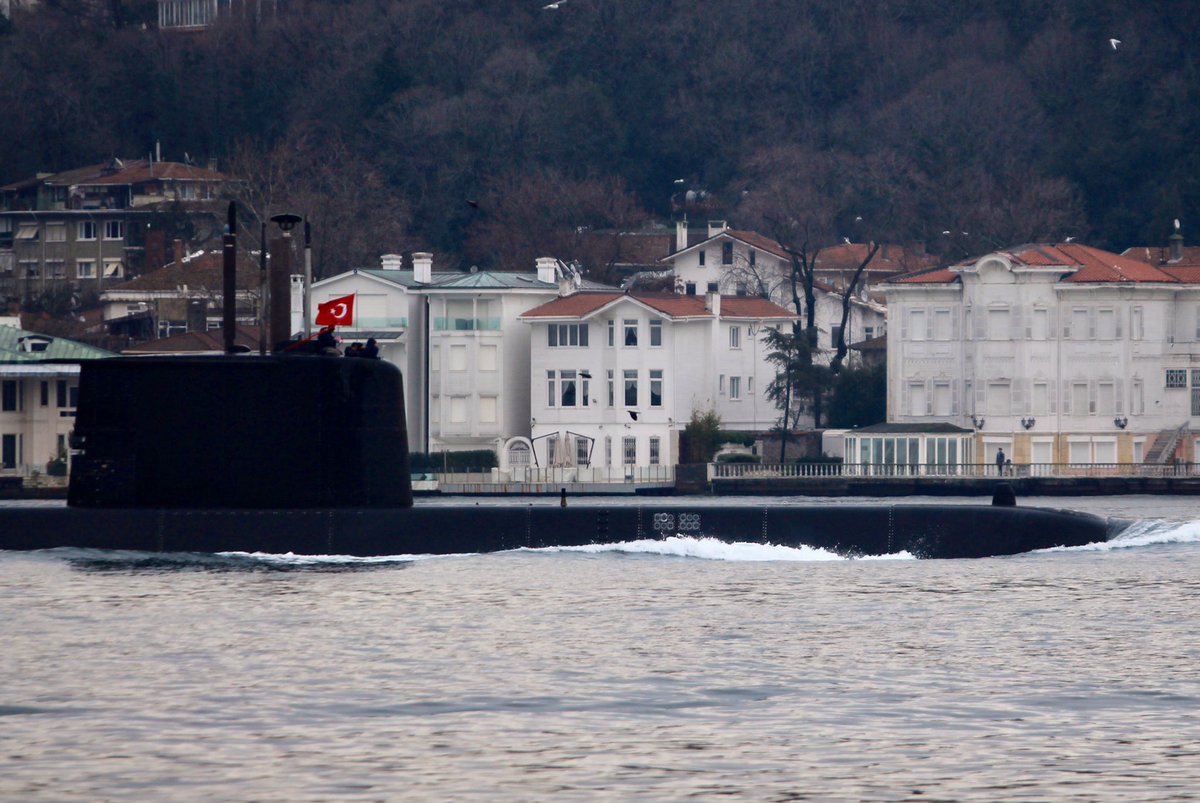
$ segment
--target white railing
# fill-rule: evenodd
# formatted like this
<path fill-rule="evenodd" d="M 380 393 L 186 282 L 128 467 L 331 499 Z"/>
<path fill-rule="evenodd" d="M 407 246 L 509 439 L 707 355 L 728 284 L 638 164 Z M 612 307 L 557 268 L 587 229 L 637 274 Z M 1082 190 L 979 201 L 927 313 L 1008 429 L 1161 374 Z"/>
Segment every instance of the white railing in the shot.
<path fill-rule="evenodd" d="M 561 484 L 578 483 L 593 484 L 648 483 L 669 484 L 674 482 L 674 466 L 661 465 L 655 466 L 575 467 L 553 467 L 515 466 L 506 471 L 496 469 L 477 472 L 413 472 L 413 480 L 430 479 L 447 484 L 516 483 L 537 484 Z"/>
<path fill-rule="evenodd" d="M 709 465 L 709 479 L 768 478 L 915 477 L 971 478 L 1032 477 L 1144 477 L 1151 478 L 1200 476 L 1200 464 L 1187 463 L 1167 464 L 1116 463 L 1068 464 L 1048 463 L 1013 464 L 1002 468 L 992 464 L 960 464 L 944 465 L 910 464 L 894 465 L 886 464 L 791 463 L 785 464 L 717 463 Z"/>

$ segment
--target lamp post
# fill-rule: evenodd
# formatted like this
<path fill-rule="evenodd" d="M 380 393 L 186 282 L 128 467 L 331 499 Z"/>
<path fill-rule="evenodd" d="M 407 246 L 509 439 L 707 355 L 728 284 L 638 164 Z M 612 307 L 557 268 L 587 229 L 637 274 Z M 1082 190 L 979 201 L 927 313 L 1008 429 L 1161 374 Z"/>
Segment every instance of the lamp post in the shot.
<path fill-rule="evenodd" d="M 272 349 L 290 338 L 291 334 L 289 281 L 291 269 L 291 231 L 303 218 L 299 215 L 292 213 L 282 213 L 271 216 L 271 221 L 277 224 L 282 235 L 272 243 L 272 255 L 269 282 L 269 320 L 270 342 Z"/>
<path fill-rule="evenodd" d="M 1023 417 L 1020 422 L 1024 429 L 1028 430 L 1032 428 L 1036 423 L 1036 419 L 1032 417 Z"/>
<path fill-rule="evenodd" d="M 1117 416 L 1114 420 L 1115 426 L 1123 430 L 1127 427 L 1128 423 L 1128 418 L 1124 416 Z"/>

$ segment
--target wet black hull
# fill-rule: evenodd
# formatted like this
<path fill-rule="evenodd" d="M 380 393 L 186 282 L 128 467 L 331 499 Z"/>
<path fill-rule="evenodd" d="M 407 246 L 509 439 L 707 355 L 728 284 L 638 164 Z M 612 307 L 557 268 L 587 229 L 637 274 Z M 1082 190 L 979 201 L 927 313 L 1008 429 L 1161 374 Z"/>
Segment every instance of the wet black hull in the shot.
<path fill-rule="evenodd" d="M 725 541 L 816 547 L 847 555 L 881 555 L 907 552 L 922 558 L 972 558 L 1016 554 L 1057 546 L 1075 546 L 1107 540 L 1110 523 L 1093 515 L 1035 508 L 974 505 L 818 506 L 689 506 L 685 504 L 564 508 L 541 501 L 531 506 L 470 505 L 380 509 L 237 510 L 154 509 L 86 509 L 30 506 L 0 509 L 0 550 L 32 550 L 69 547 L 167 552 L 252 552 L 363 556 L 492 552 L 525 547 L 577 546 L 683 535 Z"/>

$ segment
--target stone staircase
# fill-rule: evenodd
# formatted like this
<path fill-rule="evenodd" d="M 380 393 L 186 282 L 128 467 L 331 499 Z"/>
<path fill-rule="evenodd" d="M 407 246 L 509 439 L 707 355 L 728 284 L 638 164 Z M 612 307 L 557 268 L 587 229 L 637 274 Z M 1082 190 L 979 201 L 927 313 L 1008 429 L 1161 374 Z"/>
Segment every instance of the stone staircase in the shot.
<path fill-rule="evenodd" d="M 1178 428 L 1162 430 L 1158 433 L 1151 447 L 1144 457 L 1143 464 L 1164 464 L 1170 462 L 1178 445 L 1188 432 L 1188 425 L 1186 422 Z"/>

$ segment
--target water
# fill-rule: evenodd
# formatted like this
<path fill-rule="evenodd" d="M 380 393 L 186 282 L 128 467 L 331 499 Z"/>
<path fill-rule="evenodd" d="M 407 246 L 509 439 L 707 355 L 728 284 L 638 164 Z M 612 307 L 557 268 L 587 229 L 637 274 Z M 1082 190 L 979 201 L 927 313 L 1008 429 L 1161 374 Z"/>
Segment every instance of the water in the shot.
<path fill-rule="evenodd" d="M 157 555 L 70 550 L 0 554 L 0 800 L 753 800 L 1200 800 L 1200 640 L 1195 616 L 1200 587 L 1200 518 L 1189 499 L 1121 497 L 1036 501 L 1138 520 L 1124 538 L 1109 544 L 980 561 L 842 560 L 826 553 L 696 541 L 415 559 Z"/>

